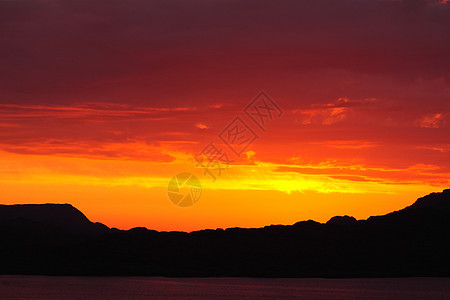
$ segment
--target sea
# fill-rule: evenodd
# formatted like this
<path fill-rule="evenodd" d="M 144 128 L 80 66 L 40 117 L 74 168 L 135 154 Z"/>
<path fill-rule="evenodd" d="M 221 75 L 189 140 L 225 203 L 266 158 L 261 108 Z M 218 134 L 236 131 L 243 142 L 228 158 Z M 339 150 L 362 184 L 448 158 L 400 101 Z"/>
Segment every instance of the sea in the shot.
<path fill-rule="evenodd" d="M 397 299 L 450 299 L 450 278 L 362 278 L 357 279 L 289 278 L 187 278 L 141 277 L 72 277 L 50 276 L 16 276 L 2 275 L 0 279 L 0 299 Z"/>

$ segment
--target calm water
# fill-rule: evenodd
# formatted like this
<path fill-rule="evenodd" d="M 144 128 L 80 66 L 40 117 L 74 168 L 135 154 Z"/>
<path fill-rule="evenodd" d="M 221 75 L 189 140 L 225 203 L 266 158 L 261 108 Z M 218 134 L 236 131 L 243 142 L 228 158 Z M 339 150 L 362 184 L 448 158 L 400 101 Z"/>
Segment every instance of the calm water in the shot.
<path fill-rule="evenodd" d="M 450 299 L 450 278 L 406 278 L 384 279 L 268 279 L 246 278 L 171 278 L 149 277 L 57 277 L 35 276 L 0 276 L 0 298 L 7 299 L 154 299 L 318 299 Z"/>

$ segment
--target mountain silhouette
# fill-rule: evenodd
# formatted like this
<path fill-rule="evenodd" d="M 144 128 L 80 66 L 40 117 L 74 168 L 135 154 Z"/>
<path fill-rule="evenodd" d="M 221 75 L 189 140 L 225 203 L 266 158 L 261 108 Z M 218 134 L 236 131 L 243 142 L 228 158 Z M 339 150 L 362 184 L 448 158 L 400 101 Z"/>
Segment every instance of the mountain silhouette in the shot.
<path fill-rule="evenodd" d="M 103 224 L 90 222 L 79 210 L 68 204 L 19 205 L 0 205 L 0 274 L 80 275 L 135 275 L 158 276 L 240 276 L 263 277 L 361 277 L 450 276 L 450 190 L 445 190 L 441 193 L 434 193 L 418 199 L 415 203 L 401 210 L 384 215 L 371 217 L 366 220 L 358 220 L 349 216 L 335 216 L 324 224 L 310 220 L 298 222 L 292 225 L 274 225 L 252 229 L 234 228 L 190 232 L 159 232 L 141 227 L 131 229 L 127 231 L 109 228 Z"/>
<path fill-rule="evenodd" d="M 100 223 L 91 223 L 83 213 L 69 204 L 24 204 L 22 205 L 0 205 L 0 222 L 24 223 L 31 222 L 41 225 L 50 226 L 54 229 L 72 233 L 94 234 L 104 232 L 109 229 L 107 226 Z"/>

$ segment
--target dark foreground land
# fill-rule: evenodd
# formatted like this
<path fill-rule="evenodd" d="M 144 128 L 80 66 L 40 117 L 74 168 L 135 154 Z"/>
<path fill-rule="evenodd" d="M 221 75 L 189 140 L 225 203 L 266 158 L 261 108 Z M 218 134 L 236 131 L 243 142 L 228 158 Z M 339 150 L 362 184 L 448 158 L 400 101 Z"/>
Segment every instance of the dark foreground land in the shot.
<path fill-rule="evenodd" d="M 246 299 L 321 299 L 345 300 L 352 299 L 378 300 L 383 299 L 403 299 L 414 300 L 431 299 L 435 300 L 450 299 L 450 278 L 370 278 L 334 279 L 312 278 L 274 278 L 216 277 L 200 278 L 136 277 L 83 277 L 0 275 L 0 298 L 13 299 L 117 299 L 195 299 L 199 300 Z"/>
<path fill-rule="evenodd" d="M 334 217 L 325 224 L 305 220 L 289 226 L 276 225 L 253 229 L 232 228 L 224 230 L 204 230 L 190 233 L 178 232 L 159 232 L 138 227 L 127 231 L 111 229 L 102 224 L 90 222 L 80 211 L 68 204 L 22 205 L 0 205 L 0 274 L 71 275 L 103 275 L 174 276 L 180 277 L 201 276 L 291 277 L 450 277 L 450 190 L 445 190 L 441 193 L 434 193 L 419 199 L 412 205 L 399 211 L 358 221 L 351 217 Z"/>

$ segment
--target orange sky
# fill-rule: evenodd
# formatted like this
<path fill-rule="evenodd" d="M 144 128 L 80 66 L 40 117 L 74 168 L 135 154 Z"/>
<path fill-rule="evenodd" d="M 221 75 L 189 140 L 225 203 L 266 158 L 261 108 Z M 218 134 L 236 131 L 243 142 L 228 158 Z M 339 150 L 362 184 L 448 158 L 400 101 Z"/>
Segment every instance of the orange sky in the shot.
<path fill-rule="evenodd" d="M 261 1 L 258 5 L 250 1 L 190 1 L 133 1 L 129 2 L 31 0 L 0 2 L 0 34 L 5 37 L 0 43 L 0 174 L 1 203 L 72 203 L 92 220 L 123 229 L 139 226 L 160 230 L 191 230 L 222 227 L 256 227 L 274 224 L 292 224 L 305 218 L 325 222 L 332 216 L 347 214 L 361 219 L 403 208 L 420 196 L 450 187 L 450 41 L 450 4 L 433 1 L 315 1 Z M 203 191 L 200 200 L 192 207 L 178 208 L 167 197 L 167 184 L 172 177 L 181 172 L 190 172 L 201 180 Z M 222 147 L 233 161 L 214 182 L 196 164 L 193 158 L 211 141 Z M 258 137 L 239 157 L 224 145 L 218 134 L 239 116 Z M 244 109 L 263 89 L 284 112 L 267 120 L 263 130 L 245 114 Z"/>

